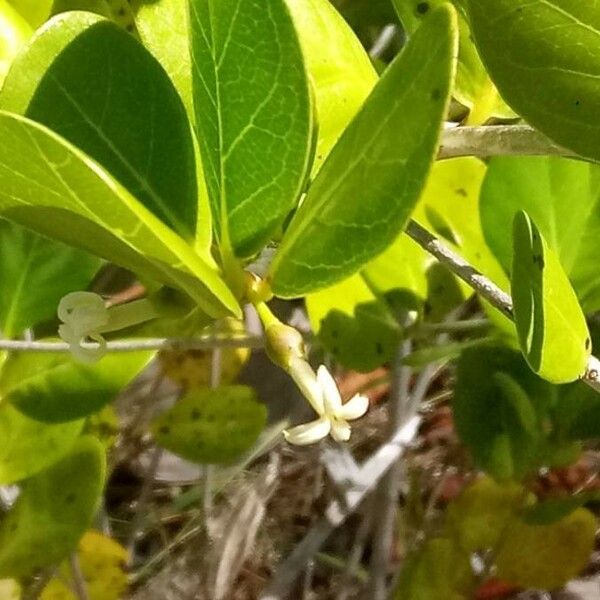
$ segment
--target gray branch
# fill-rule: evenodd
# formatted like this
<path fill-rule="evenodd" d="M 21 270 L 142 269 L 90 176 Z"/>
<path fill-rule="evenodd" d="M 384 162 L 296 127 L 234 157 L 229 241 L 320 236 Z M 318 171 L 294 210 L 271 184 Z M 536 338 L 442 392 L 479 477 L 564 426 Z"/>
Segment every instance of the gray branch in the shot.
<path fill-rule="evenodd" d="M 489 157 L 495 156 L 518 155 L 538 156 L 542 155 L 557 155 L 571 157 L 578 157 L 575 153 L 561 147 L 536 130 L 527 125 L 501 125 L 500 126 L 458 127 L 444 130 L 439 150 L 438 159 L 445 159 L 466 156 Z"/>
<path fill-rule="evenodd" d="M 512 298 L 489 279 L 482 274 L 456 253 L 445 245 L 437 238 L 417 223 L 411 220 L 406 230 L 407 234 L 424 249 L 440 261 L 484 298 L 513 321 L 513 311 Z M 600 394 L 600 362 L 596 357 L 590 356 L 587 367 L 582 380 Z"/>

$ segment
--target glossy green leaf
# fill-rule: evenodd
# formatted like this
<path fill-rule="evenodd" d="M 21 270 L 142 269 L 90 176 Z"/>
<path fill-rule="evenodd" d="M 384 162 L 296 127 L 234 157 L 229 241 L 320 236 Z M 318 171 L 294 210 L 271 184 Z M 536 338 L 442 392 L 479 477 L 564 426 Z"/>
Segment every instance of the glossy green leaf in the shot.
<path fill-rule="evenodd" d="M 386 305 L 374 295 L 360 275 L 356 275 L 336 285 L 306 297 L 306 306 L 313 330 L 318 336 L 325 349 L 339 362 L 348 368 L 364 372 L 370 371 L 393 358 L 401 335 L 401 329 Z"/>
<path fill-rule="evenodd" d="M 88 251 L 148 277 L 184 291 L 192 297 L 206 313 L 214 317 L 240 313 L 240 309 L 231 292 L 211 265 L 193 252 L 185 242 L 164 225 L 99 166 L 61 138 L 42 126 L 15 115 L 0 113 L 0 185 L 0 215 L 44 234 Z"/>
<path fill-rule="evenodd" d="M 0 219 L 0 324 L 0 330 L 4 337 L 10 338 L 43 321 L 54 317 L 59 301 L 65 294 L 86 288 L 100 265 L 100 261 L 90 255 L 34 234 L 13 223 Z"/>
<path fill-rule="evenodd" d="M 512 520 L 523 507 L 529 495 L 522 485 L 514 483 L 499 484 L 489 477 L 483 477 L 470 485 L 461 492 L 460 496 L 449 505 L 446 518 L 448 530 L 457 541 L 462 549 L 468 553 L 487 550 L 496 546 L 500 540 L 508 523 Z"/>
<path fill-rule="evenodd" d="M 83 424 L 83 420 L 60 424 L 45 424 L 24 415 L 9 403 L 3 402 L 0 406 L 0 438 L 3 442 L 0 446 L 0 484 L 8 484 L 16 482 L 36 474 L 56 461 L 66 454 L 81 431 Z"/>
<path fill-rule="evenodd" d="M 132 0 L 131 4 L 135 14 L 135 20 L 142 42 L 161 64 L 168 74 L 180 95 L 190 117 L 193 112 L 192 85 L 192 71 L 190 53 L 190 36 L 188 22 L 188 0 L 162 0 L 151 2 L 144 0 Z"/>
<path fill-rule="evenodd" d="M 318 125 L 316 154 L 313 173 L 319 169 L 344 130 L 361 107 L 376 83 L 378 77 L 367 53 L 353 31 L 337 11 L 329 0 L 285 0 L 292 17 L 300 40 L 314 92 Z"/>
<path fill-rule="evenodd" d="M 483 468 L 496 479 L 503 480 L 513 478 L 518 479 L 540 467 L 545 461 L 546 444 L 544 424 L 553 398 L 552 387 L 532 373 L 519 353 L 503 347 L 484 346 L 464 351 L 458 363 L 457 380 L 453 403 L 455 423 L 461 439 L 469 448 L 477 465 Z"/>
<path fill-rule="evenodd" d="M 595 3 L 578 0 L 537 0 L 530 2 L 519 0 L 469 0 L 468 5 L 471 25 L 481 56 L 495 83 L 506 101 L 530 123 L 558 143 L 584 156 L 600 159 L 600 137 L 598 133 L 597 115 L 600 109 L 600 14 Z"/>
<path fill-rule="evenodd" d="M 597 241 L 600 235 L 600 168 L 596 165 L 574 160 L 557 157 L 499 157 L 491 160 L 482 186 L 480 200 L 481 221 L 486 241 L 506 271 L 510 272 L 512 256 L 511 233 L 514 216 L 519 210 L 525 210 L 534 221 L 550 247 L 558 256 L 569 278 L 586 313 L 600 309 L 600 264 L 597 258 Z"/>
<path fill-rule="evenodd" d="M 57 423 L 75 420 L 98 411 L 115 398 L 118 393 L 148 364 L 154 354 L 153 351 L 121 354 L 109 354 L 93 365 L 86 365 L 75 361 L 70 357 L 62 357 L 51 359 L 32 353 L 23 353 L 10 356 L 4 366 L 2 379 L 0 379 L 0 393 L 4 400 L 11 402 L 15 407 L 30 418 L 49 423 Z"/>
<path fill-rule="evenodd" d="M 154 437 L 159 445 L 191 461 L 207 464 L 224 464 L 231 463 L 252 446 L 265 426 L 267 414 L 265 406 L 257 400 L 255 391 L 250 387 L 237 385 L 220 387 L 215 389 L 204 389 L 191 391 L 171 408 L 154 419 L 151 429 Z"/>
<path fill-rule="evenodd" d="M 8 0 L 8 3 L 35 29 L 42 25 L 49 18 L 52 8 L 53 0 Z"/>
<path fill-rule="evenodd" d="M 298 39 L 284 0 L 271 0 L 268 4 L 236 0 L 190 0 L 192 36 L 193 83 L 196 126 L 201 147 L 205 173 L 217 229 L 222 244 L 230 243 L 236 255 L 247 258 L 262 248 L 297 202 L 303 187 L 312 156 L 313 127 L 309 84 Z"/>
<path fill-rule="evenodd" d="M 24 51 L 15 60 L 0 95 L 0 108 L 32 119 L 55 131 L 99 163 L 160 219 L 185 238 L 192 239 L 196 228 L 197 196 L 194 149 L 190 125 L 180 98 L 161 66 L 136 40 L 114 24 L 90 13 L 70 12 L 56 17 L 44 29 L 37 33 Z"/>
<path fill-rule="evenodd" d="M 404 227 L 417 201 L 435 154 L 442 120 L 446 110 L 451 78 L 454 70 L 454 52 L 456 41 L 455 15 L 450 7 L 443 7 L 433 12 L 384 74 L 356 117 L 344 132 L 311 186 L 306 197 L 286 233 L 269 273 L 274 292 L 281 297 L 294 297 L 322 289 L 348 277 L 386 249 Z"/>
<path fill-rule="evenodd" d="M 524 588 L 553 589 L 561 587 L 580 572 L 585 567 L 594 548 L 596 525 L 596 518 L 589 510 L 579 508 L 561 520 L 548 525 L 531 525 L 519 520 L 514 520 L 505 531 L 502 542 L 497 548 L 495 558 L 498 578 Z"/>
<path fill-rule="evenodd" d="M 0 84 L 1 86 L 14 58 L 20 49 L 26 42 L 32 34 L 32 29 L 24 18 L 5 0 L 0 0 Z"/>
<path fill-rule="evenodd" d="M 21 493 L 15 505 L 0 523 L 0 576 L 21 577 L 31 575 L 43 567 L 54 566 L 76 549 L 78 541 L 90 524 L 98 508 L 104 483 L 106 465 L 103 447 L 91 436 L 80 437 L 69 453 L 61 460 L 23 484 Z"/>
<path fill-rule="evenodd" d="M 472 38 L 468 24 L 462 13 L 458 10 L 458 21 L 460 36 L 456 79 L 453 94 L 460 103 L 472 110 L 468 118 L 469 124 L 481 124 L 491 117 L 511 118 L 515 116 L 509 107 L 503 102 L 489 77 L 485 68 L 482 63 Z M 425 2 L 418 0 L 393 0 L 393 4 L 405 30 L 411 36 L 429 11 L 449 0 L 429 0 Z M 459 8 L 461 3 L 454 2 Z"/>
<path fill-rule="evenodd" d="M 542 377 L 554 383 L 566 383 L 576 380 L 584 374 L 591 349 L 591 341 L 584 315 L 569 281 L 555 253 L 551 250 L 536 226 L 524 212 L 518 212 L 514 220 L 514 248 L 511 289 L 513 298 L 515 322 L 522 352 L 531 368 Z"/>

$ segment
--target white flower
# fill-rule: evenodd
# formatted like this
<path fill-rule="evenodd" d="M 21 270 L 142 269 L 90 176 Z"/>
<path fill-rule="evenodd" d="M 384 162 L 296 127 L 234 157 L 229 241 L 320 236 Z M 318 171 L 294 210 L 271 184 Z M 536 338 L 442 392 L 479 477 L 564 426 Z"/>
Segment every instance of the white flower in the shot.
<path fill-rule="evenodd" d="M 358 394 L 342 405 L 341 397 L 335 381 L 325 366 L 321 365 L 318 369 L 316 375 L 305 362 L 299 374 L 296 369 L 291 369 L 291 374 L 319 416 L 317 420 L 297 426 L 283 432 L 286 439 L 289 443 L 297 445 L 307 445 L 318 441 L 330 434 L 338 442 L 347 441 L 350 437 L 350 426 L 348 421 L 356 419 L 364 415 L 368 409 L 369 401 L 367 397 Z"/>

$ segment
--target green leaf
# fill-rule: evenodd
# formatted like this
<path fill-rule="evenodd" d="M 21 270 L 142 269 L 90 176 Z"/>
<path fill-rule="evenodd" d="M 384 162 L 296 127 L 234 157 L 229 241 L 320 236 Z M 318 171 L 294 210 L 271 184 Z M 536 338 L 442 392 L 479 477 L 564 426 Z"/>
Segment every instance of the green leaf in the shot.
<path fill-rule="evenodd" d="M 21 333 L 26 329 L 55 316 L 57 307 L 61 298 L 68 293 L 86 288 L 101 263 L 97 258 L 34 234 L 13 223 L 0 219 L 0 272 L 2 276 L 0 280 L 0 330 L 4 337 L 11 338 Z"/>
<path fill-rule="evenodd" d="M 8 484 L 16 482 L 36 474 L 56 461 L 66 454 L 80 433 L 83 426 L 83 420 L 60 424 L 45 424 L 24 415 L 9 403 L 3 402 L 0 406 L 0 438 L 3 442 L 0 446 L 0 484 Z"/>
<path fill-rule="evenodd" d="M 67 456 L 46 470 L 25 482 L 17 502 L 0 524 L 0 576 L 24 577 L 32 574 L 44 567 L 56 565 L 77 548 L 78 541 L 90 524 L 98 508 L 105 478 L 105 459 L 103 447 L 91 436 L 80 437 Z"/>
<path fill-rule="evenodd" d="M 503 102 L 493 84 L 490 80 L 486 70 L 482 63 L 472 38 L 468 24 L 462 13 L 458 10 L 458 23 L 460 35 L 456 79 L 453 94 L 459 102 L 471 110 L 468 120 L 470 125 L 481 124 L 491 117 L 511 118 L 515 116 L 509 107 Z M 392 2 L 405 29 L 409 35 L 413 34 L 423 19 L 431 9 L 449 0 L 429 0 L 425 2 L 418 0 L 393 0 Z"/>
<path fill-rule="evenodd" d="M 553 589 L 561 587 L 580 572 L 586 565 L 594 547 L 596 527 L 596 519 L 590 511 L 580 508 L 561 520 L 548 525 L 531 525 L 516 519 L 506 528 L 501 544 L 497 548 L 495 559 L 498 578 L 524 588 Z"/>
<path fill-rule="evenodd" d="M 520 210 L 525 210 L 535 222 L 551 249 L 555 252 L 569 277 L 586 313 L 600 309 L 600 264 L 597 259 L 597 241 L 600 234 L 600 212 L 598 205 L 600 198 L 600 168 L 596 165 L 559 157 L 498 157 L 491 160 L 482 186 L 480 199 L 481 221 L 486 241 L 506 271 L 511 271 L 512 250 L 510 233 L 515 214 Z"/>
<path fill-rule="evenodd" d="M 551 498 L 535 504 L 529 507 L 522 513 L 521 517 L 527 524 L 534 525 L 544 525 L 551 524 L 563 519 L 577 509 L 589 503 L 600 501 L 600 491 L 589 491 L 587 492 L 580 492 L 573 495 L 568 495 L 563 497 Z"/>
<path fill-rule="evenodd" d="M 29 23 L 31 27 L 35 29 L 42 25 L 48 18 L 51 12 L 53 1 L 51 0 L 8 0 L 9 4 Z"/>
<path fill-rule="evenodd" d="M 189 116 L 193 117 L 192 80 L 192 71 L 190 53 L 190 33 L 188 25 L 188 0 L 160 0 L 152 3 L 145 0 L 132 0 L 131 4 L 135 14 L 135 20 L 141 40 L 166 71 L 181 97 Z"/>
<path fill-rule="evenodd" d="M 114 399 L 119 392 L 146 366 L 153 356 L 154 352 L 135 352 L 123 354 L 111 354 L 104 357 L 98 362 L 92 365 L 81 364 L 68 357 L 62 357 L 50 359 L 34 353 L 24 353 L 11 355 L 3 367 L 3 375 L 0 381 L 0 393 L 4 400 L 11 402 L 16 408 L 26 415 L 37 420 L 50 423 L 58 423 L 75 420 L 98 411 Z"/>
<path fill-rule="evenodd" d="M 189 393 L 171 408 L 154 419 L 151 428 L 154 437 L 159 445 L 191 461 L 207 464 L 224 464 L 231 463 L 252 446 L 265 426 L 267 416 L 266 407 L 257 400 L 255 391 L 247 386 L 234 385 L 211 389 L 196 390 Z"/>
<path fill-rule="evenodd" d="M 469 448 L 477 465 L 481 467 L 497 480 L 518 479 L 540 467 L 545 459 L 546 444 L 544 424 L 553 398 L 552 387 L 532 373 L 519 353 L 499 346 L 482 346 L 465 350 L 458 361 L 457 380 L 453 404 L 456 427 L 461 439 Z"/>
<path fill-rule="evenodd" d="M 393 596 L 394 600 L 465 600 L 471 598 L 475 582 L 468 555 L 451 539 L 439 537 L 430 539 L 416 552 L 409 556 L 401 572 L 400 580 Z"/>
<path fill-rule="evenodd" d="M 368 372 L 393 358 L 401 335 L 400 327 L 386 305 L 374 295 L 360 275 L 356 275 L 336 285 L 306 297 L 306 305 L 312 328 L 327 351 L 345 367 L 363 372 Z"/>
<path fill-rule="evenodd" d="M 596 390 L 581 382 L 576 382 L 567 386 L 561 387 L 556 406 L 553 412 L 553 420 L 561 437 L 568 440 L 595 440 L 600 439 L 600 396 Z"/>
<path fill-rule="evenodd" d="M 533 371 L 552 383 L 566 383 L 576 380 L 584 374 L 591 351 L 591 341 L 584 315 L 569 281 L 557 257 L 548 246 L 539 230 L 525 212 L 518 212 L 514 220 L 514 248 L 511 289 L 513 298 L 515 322 L 522 352 Z"/>
<path fill-rule="evenodd" d="M 216 317 L 240 313 L 240 308 L 229 289 L 212 266 L 195 253 L 183 240 L 165 226 L 99 166 L 61 138 L 44 127 L 19 116 L 0 112 L 0 187 L 0 215 L 46 235 L 96 254 L 133 271 L 181 290 L 190 295 L 208 315 Z"/>
<path fill-rule="evenodd" d="M 0 86 L 1 86 L 13 60 L 20 49 L 32 35 L 32 29 L 24 18 L 5 0 L 0 0 Z"/>
<path fill-rule="evenodd" d="M 32 119 L 55 131 L 99 163 L 148 208 L 183 237 L 193 239 L 195 230 L 198 198 L 194 151 L 190 125 L 180 98 L 161 66 L 134 38 L 112 23 L 90 13 L 70 12 L 54 18 L 51 23 L 38 33 L 14 62 L 0 96 L 0 108 Z"/>
<path fill-rule="evenodd" d="M 268 4 L 234 0 L 191 0 L 193 83 L 196 126 L 201 146 L 204 168 L 220 241 L 226 245 L 230 243 L 236 255 L 247 258 L 262 248 L 297 202 L 310 166 L 313 133 L 310 91 L 299 42 L 284 0 L 271 0 Z"/>
<path fill-rule="evenodd" d="M 316 155 L 313 167 L 313 173 L 319 169 L 344 130 L 360 108 L 378 80 L 378 76 L 365 50 L 353 31 L 336 10 L 329 0 L 285 0 L 293 19 L 299 38 L 314 92 L 318 125 Z"/>
<path fill-rule="evenodd" d="M 594 3 L 577 0 L 538 0 L 531 2 L 520 0 L 468 0 L 469 16 L 475 39 L 484 63 L 505 100 L 532 125 L 560 144 L 584 156 L 600 159 L 600 143 L 597 115 L 600 110 L 600 14 Z"/>
<path fill-rule="evenodd" d="M 275 294 L 284 297 L 295 297 L 327 287 L 350 276 L 388 247 L 405 225 L 418 199 L 433 160 L 448 99 L 450 83 L 454 68 L 454 51 L 456 40 L 455 14 L 450 7 L 443 7 L 433 12 L 402 52 L 388 68 L 356 117 L 345 131 L 321 169 L 285 235 L 269 274 Z"/>
<path fill-rule="evenodd" d="M 469 554 L 474 552 L 487 550 L 496 546 L 501 538 L 508 524 L 524 506 L 525 502 L 529 500 L 529 495 L 522 485 L 514 483 L 506 483 L 500 484 L 488 477 L 483 477 L 470 485 L 461 492 L 460 496 L 449 505 L 447 512 L 447 527 L 462 549 Z"/>

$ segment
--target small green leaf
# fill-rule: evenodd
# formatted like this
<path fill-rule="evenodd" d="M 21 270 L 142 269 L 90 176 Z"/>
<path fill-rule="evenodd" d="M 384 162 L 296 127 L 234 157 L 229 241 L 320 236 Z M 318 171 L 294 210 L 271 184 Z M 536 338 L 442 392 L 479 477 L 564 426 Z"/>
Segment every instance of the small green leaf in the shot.
<path fill-rule="evenodd" d="M 90 524 L 98 508 L 105 478 L 105 463 L 104 448 L 90 435 L 79 438 L 67 456 L 44 471 L 23 483 L 21 493 L 15 505 L 0 523 L 0 577 L 20 577 L 29 576 L 44 567 L 57 565 L 64 558 L 76 549 L 78 541 Z"/>
<path fill-rule="evenodd" d="M 166 71 L 181 97 L 189 116 L 193 116 L 192 79 L 192 71 L 190 53 L 190 33 L 188 24 L 188 11 L 187 0 L 162 0 L 155 2 L 147 2 L 147 0 L 132 0 L 131 4 L 135 14 L 135 20 L 142 42 L 155 57 Z"/>
<path fill-rule="evenodd" d="M 554 523 L 564 518 L 575 510 L 589 503 L 600 501 L 600 492 L 596 491 L 588 491 L 556 498 L 551 498 L 535 504 L 529 507 L 523 512 L 521 516 L 524 521 L 531 525 L 545 525 Z"/>
<path fill-rule="evenodd" d="M 327 287 L 350 276 L 388 247 L 404 227 L 418 199 L 435 154 L 442 120 L 445 114 L 454 67 L 454 53 L 456 41 L 456 16 L 452 9 L 447 6 L 432 12 L 402 52 L 388 68 L 354 120 L 344 132 L 311 186 L 306 197 L 286 233 L 269 273 L 274 292 L 281 297 L 295 297 Z"/>
<path fill-rule="evenodd" d="M 578 0 L 538 0 L 531 2 L 520 0 L 469 0 L 468 4 L 471 26 L 482 58 L 500 92 L 508 103 L 530 123 L 558 143 L 584 156 L 600 159 L 600 138 L 597 131 L 597 116 L 600 110 L 600 14 L 595 3 Z"/>
<path fill-rule="evenodd" d="M 310 166 L 313 132 L 310 90 L 299 42 L 284 0 L 270 0 L 267 4 L 237 0 L 190 0 L 192 39 L 193 84 L 197 131 L 201 147 L 205 173 L 219 237 L 222 244 L 230 243 L 236 255 L 248 258 L 261 249 L 281 224 L 299 198 Z"/>
<path fill-rule="evenodd" d="M 594 548 L 596 525 L 596 517 L 589 511 L 580 507 L 561 520 L 548 525 L 531 525 L 516 519 L 506 528 L 502 540 L 496 551 L 495 559 L 498 578 L 524 588 L 553 589 L 561 587 L 580 572 L 585 566 Z"/>
<path fill-rule="evenodd" d="M 586 313 L 600 309 L 600 264 L 597 258 L 597 241 L 600 236 L 600 211 L 598 205 L 600 198 L 600 166 L 586 162 L 558 157 L 496 157 L 490 161 L 481 190 L 480 205 L 482 227 L 487 242 L 506 272 L 510 272 L 512 256 L 511 233 L 514 216 L 519 210 L 525 210 L 534 221 L 550 247 L 558 256 L 562 265 L 569 277 Z"/>
<path fill-rule="evenodd" d="M 458 14 L 458 21 L 460 36 L 456 79 L 453 94 L 459 102 L 470 109 L 469 124 L 480 124 L 484 122 L 490 117 L 511 118 L 515 116 L 511 109 L 503 102 L 490 79 L 482 63 L 472 38 L 468 23 L 459 9 Z M 428 12 L 448 0 L 429 0 L 425 3 L 421 0 L 392 0 L 393 4 L 405 30 L 412 35 Z"/>
<path fill-rule="evenodd" d="M 100 265 L 100 261 L 95 257 L 34 234 L 13 223 L 0 219 L 0 300 L 0 330 L 4 337 L 10 338 L 20 334 L 26 329 L 55 316 L 57 307 L 61 298 L 68 293 L 86 288 Z"/>
<path fill-rule="evenodd" d="M 211 264 L 198 255 L 179 237 L 162 223 L 92 160 L 45 127 L 20 116 L 0 112 L 0 194 L 0 215 L 41 233 L 88 251 L 145 276 L 186 292 L 209 315 L 215 317 L 240 314 L 240 308 L 232 293 Z"/>
<path fill-rule="evenodd" d="M 313 330 L 318 336 L 325 349 L 345 367 L 363 372 L 367 372 L 393 359 L 401 334 L 401 330 L 385 303 L 377 298 L 358 274 L 336 285 L 306 297 L 306 306 Z"/>
<path fill-rule="evenodd" d="M 0 446 L 0 484 L 8 484 L 16 482 L 36 474 L 62 457 L 71 447 L 82 429 L 84 422 L 80 420 L 62 424 L 46 424 L 30 418 L 24 415 L 9 403 L 3 402 L 0 406 L 0 438 L 2 442 Z"/>
<path fill-rule="evenodd" d="M 487 550 L 495 547 L 501 538 L 506 527 L 524 505 L 529 495 L 522 485 L 514 483 L 506 483 L 500 484 L 488 477 L 483 477 L 467 487 L 456 500 L 449 505 L 447 513 L 447 526 L 464 551 L 468 553 Z"/>
<path fill-rule="evenodd" d="M 546 444 L 544 424 L 553 399 L 553 390 L 551 386 L 531 372 L 520 353 L 500 346 L 482 346 L 465 350 L 458 361 L 456 388 L 453 403 L 455 423 L 461 439 L 469 448 L 477 465 L 485 469 L 490 475 L 499 480 L 518 479 L 537 469 L 544 463 Z"/>
<path fill-rule="evenodd" d="M 561 387 L 556 406 L 553 412 L 553 418 L 559 435 L 566 440 L 596 440 L 600 438 L 600 396 L 596 390 L 581 382 L 576 382 L 567 386 Z"/>
<path fill-rule="evenodd" d="M 189 393 L 169 410 L 154 419 L 151 429 L 158 444 L 167 449 L 191 461 L 207 464 L 224 464 L 231 463 L 252 446 L 265 426 L 267 414 L 265 406 L 258 401 L 254 390 L 250 387 L 235 385 L 212 389 L 196 390 Z"/>
<path fill-rule="evenodd" d="M 86 365 L 76 362 L 70 357 L 61 357 L 52 361 L 34 353 L 23 353 L 10 356 L 3 368 L 3 375 L 0 381 L 0 392 L 5 400 L 10 402 L 20 411 L 31 418 L 48 423 L 58 423 L 75 420 L 98 411 L 114 399 L 119 392 L 146 366 L 153 356 L 153 352 L 135 352 L 121 355 L 117 354 L 109 354 L 93 365 Z"/>
<path fill-rule="evenodd" d="M 30 43 L 14 62 L 0 95 L 0 109 L 23 115 L 55 131 L 99 163 L 160 219 L 185 238 L 192 239 L 196 228 L 197 192 L 194 151 L 190 125 L 180 98 L 158 61 L 131 36 L 114 24 L 90 13 L 70 12 L 54 18 Z"/>
<path fill-rule="evenodd" d="M 423 547 L 409 557 L 403 567 L 398 585 L 393 596 L 394 600 L 465 600 L 471 598 L 475 582 L 469 559 L 469 554 L 463 551 L 452 539 L 437 537 L 428 540 Z"/>
<path fill-rule="evenodd" d="M 314 92 L 318 125 L 316 154 L 313 173 L 319 169 L 344 130 L 360 108 L 378 80 L 377 73 L 372 65 L 367 53 L 351 28 L 336 10 L 329 0 L 285 0 L 297 30 Z"/>
<path fill-rule="evenodd" d="M 548 246 L 537 227 L 524 212 L 518 212 L 514 220 L 514 249 L 511 287 L 514 306 L 515 321 L 521 349 L 532 370 L 552 383 L 567 383 L 575 380 L 584 374 L 591 351 L 591 341 L 584 315 L 569 281 L 557 257 Z"/>

